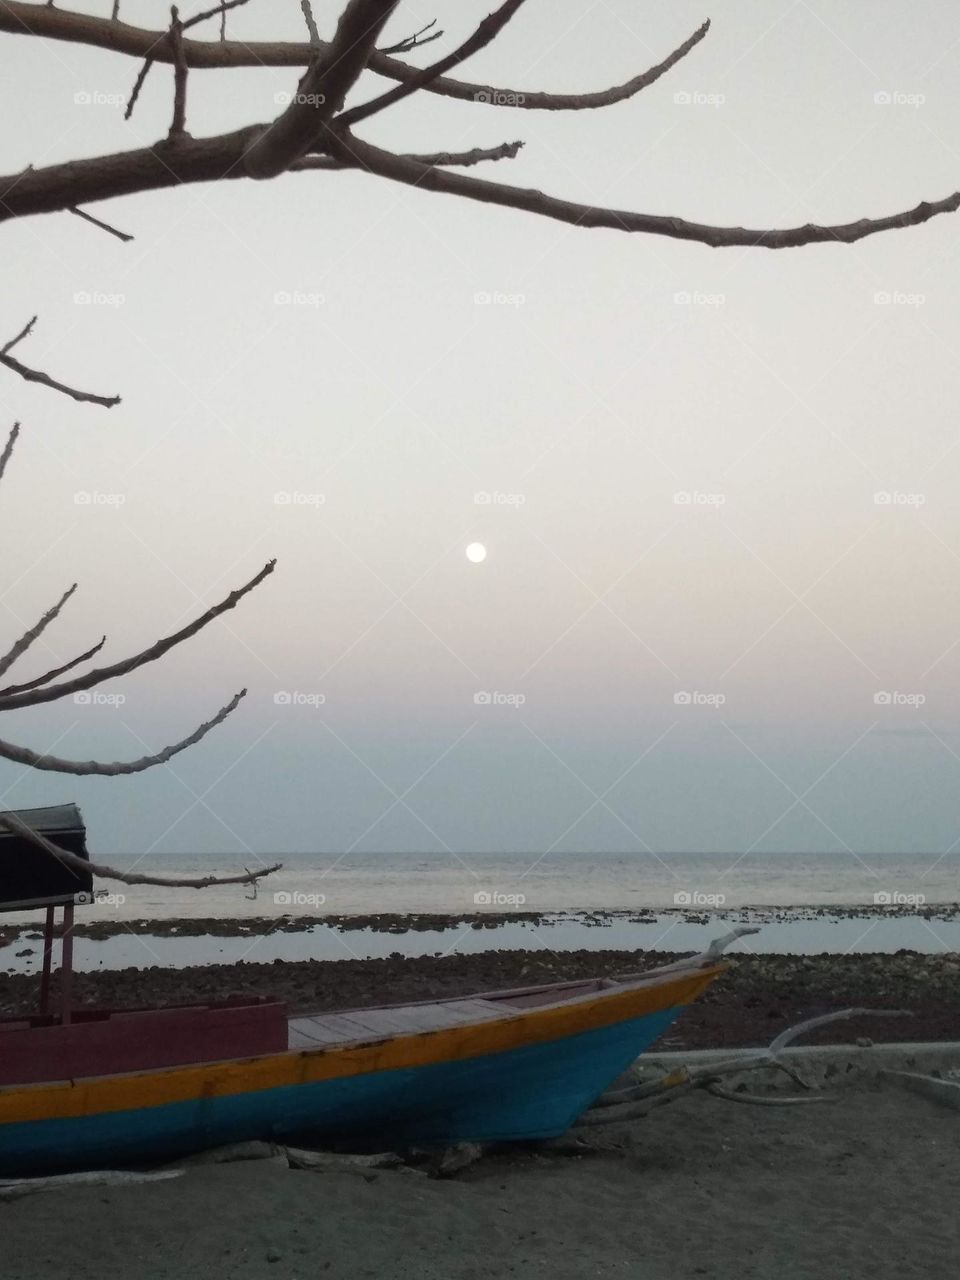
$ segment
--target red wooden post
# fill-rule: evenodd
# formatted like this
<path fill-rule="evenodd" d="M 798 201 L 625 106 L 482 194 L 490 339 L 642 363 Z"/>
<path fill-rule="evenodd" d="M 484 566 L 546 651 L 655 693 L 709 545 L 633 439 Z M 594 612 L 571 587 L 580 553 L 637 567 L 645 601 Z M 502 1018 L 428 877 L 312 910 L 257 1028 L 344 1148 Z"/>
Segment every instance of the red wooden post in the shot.
<path fill-rule="evenodd" d="M 40 1012 L 45 1015 L 48 1011 L 51 969 L 54 932 L 54 920 L 55 910 L 54 906 L 48 906 L 46 910 L 44 936 L 43 963 L 40 991 Z"/>
<path fill-rule="evenodd" d="M 61 1025 L 67 1025 L 71 1019 L 71 1008 L 70 1004 L 72 979 L 73 939 L 72 933 L 74 918 L 74 904 L 70 902 L 64 905 L 63 914 L 61 960 Z"/>

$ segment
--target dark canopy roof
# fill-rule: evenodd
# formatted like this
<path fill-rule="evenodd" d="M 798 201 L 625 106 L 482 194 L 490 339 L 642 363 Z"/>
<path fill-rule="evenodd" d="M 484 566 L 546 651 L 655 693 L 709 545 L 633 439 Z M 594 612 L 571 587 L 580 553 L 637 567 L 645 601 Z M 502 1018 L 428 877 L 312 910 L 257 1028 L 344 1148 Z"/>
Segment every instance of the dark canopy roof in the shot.
<path fill-rule="evenodd" d="M 29 841 L 0 824 L 0 912 L 72 902 L 90 902 L 93 896 L 92 873 L 76 871 L 39 849 Z M 11 811 L 27 825 L 64 849 L 88 860 L 85 844 L 85 829 L 80 812 L 75 803 L 41 808 Z"/>

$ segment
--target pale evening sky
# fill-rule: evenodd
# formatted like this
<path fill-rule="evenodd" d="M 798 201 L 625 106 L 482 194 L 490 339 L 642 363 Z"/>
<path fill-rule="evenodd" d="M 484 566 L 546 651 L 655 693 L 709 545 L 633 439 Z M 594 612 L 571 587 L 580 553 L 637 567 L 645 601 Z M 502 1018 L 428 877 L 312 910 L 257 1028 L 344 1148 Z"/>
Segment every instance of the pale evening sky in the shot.
<path fill-rule="evenodd" d="M 79 780 L 0 764 L 3 806 L 79 801 L 97 851 L 452 850 L 927 850 L 955 857 L 960 834 L 959 215 L 856 243 L 781 251 L 725 249 L 570 226 L 347 173 L 308 173 L 140 195 L 90 207 L 137 239 L 125 245 L 66 213 L 4 224 L 3 340 L 40 315 L 20 358 L 80 387 L 124 397 L 117 409 L 80 405 L 0 369 L 0 406 L 24 431 L 2 489 L 4 648 L 76 579 L 78 596 L 15 672 L 25 680 L 107 635 L 113 659 L 180 625 L 277 556 L 278 572 L 235 611 L 160 662 L 103 689 L 123 704 L 62 702 L 5 717 L 2 737 L 73 758 L 134 758 L 183 736 L 246 685 L 249 697 L 225 725 L 170 765 L 132 778 Z M 519 90 L 602 89 L 660 60 L 709 16 L 713 30 L 683 62 L 635 99 L 600 111 L 548 113 L 478 105 L 421 93 L 357 130 L 395 151 L 454 150 L 524 139 L 520 157 L 471 172 L 574 199 L 728 225 L 781 226 L 879 216 L 947 195 L 960 185 L 960 13 L 949 3 L 641 3 L 529 3 L 462 76 Z M 171 69 L 154 67 L 131 122 L 122 115 L 138 64 L 93 48 L 4 36 L 5 171 L 149 144 L 167 130 Z M 261 69 L 190 73 L 188 128 L 200 136 L 271 118 L 297 72 Z M 476 26 L 490 2 L 437 7 L 403 4 L 388 33 L 396 39 L 436 15 L 448 35 L 411 57 L 425 64 Z M 302 39 L 300 5 L 256 0 L 228 18 L 232 37 Z M 159 6 L 123 0 L 126 21 L 154 27 Z M 323 35 L 331 34 L 337 7 L 316 5 Z M 479 565 L 464 555 L 474 541 L 488 548 Z M 383 84 L 366 76 L 353 101 Z M 106 16 L 110 0 L 79 6 Z"/>

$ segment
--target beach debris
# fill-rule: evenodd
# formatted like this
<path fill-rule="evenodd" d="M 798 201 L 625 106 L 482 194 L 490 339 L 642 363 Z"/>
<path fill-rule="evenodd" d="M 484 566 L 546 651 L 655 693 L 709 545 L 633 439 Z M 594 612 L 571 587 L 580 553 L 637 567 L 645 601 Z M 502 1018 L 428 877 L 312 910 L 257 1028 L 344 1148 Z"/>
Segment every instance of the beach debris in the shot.
<path fill-rule="evenodd" d="M 912 1017 L 910 1010 L 851 1008 L 814 1017 L 788 1027 L 776 1037 L 767 1048 L 752 1056 L 737 1056 L 697 1068 L 678 1067 L 658 1079 L 606 1092 L 576 1121 L 573 1130 L 625 1122 L 644 1117 L 658 1106 L 675 1100 L 701 1087 L 714 1097 L 746 1104 L 777 1106 L 835 1101 L 836 1095 L 819 1091 L 792 1066 L 782 1060 L 781 1053 L 801 1035 L 841 1020 L 862 1016 Z M 775 1069 L 783 1072 L 809 1094 L 805 1096 L 774 1097 L 749 1093 L 743 1089 L 730 1089 L 719 1083 L 724 1075 L 736 1075 L 758 1069 Z M 733 936 L 718 940 L 725 945 Z"/>
<path fill-rule="evenodd" d="M 181 1168 L 144 1172 L 137 1172 L 110 1170 L 88 1171 L 32 1178 L 10 1179 L 0 1179 L 0 1200 L 12 1200 L 35 1194 L 58 1190 L 92 1186 L 101 1187 L 125 1186 L 169 1180 L 183 1175 L 185 1171 Z"/>

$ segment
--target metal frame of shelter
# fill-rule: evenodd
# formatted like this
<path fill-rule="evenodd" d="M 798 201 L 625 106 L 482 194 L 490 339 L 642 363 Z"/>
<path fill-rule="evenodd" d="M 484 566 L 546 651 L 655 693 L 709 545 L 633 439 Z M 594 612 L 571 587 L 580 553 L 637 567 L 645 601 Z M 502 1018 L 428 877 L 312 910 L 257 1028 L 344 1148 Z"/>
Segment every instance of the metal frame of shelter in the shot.
<path fill-rule="evenodd" d="M 43 963 L 40 990 L 40 1014 L 50 1016 L 50 994 L 54 941 L 59 937 L 61 944 L 60 1023 L 68 1024 L 72 1014 L 73 932 L 75 906 L 92 903 L 94 899 L 92 871 L 82 872 L 43 852 L 22 836 L 0 824 L 0 913 L 45 908 Z M 11 812 L 34 831 L 88 862 L 85 827 L 78 806 L 70 804 Z M 63 912 L 59 928 L 56 919 L 58 907 Z"/>

